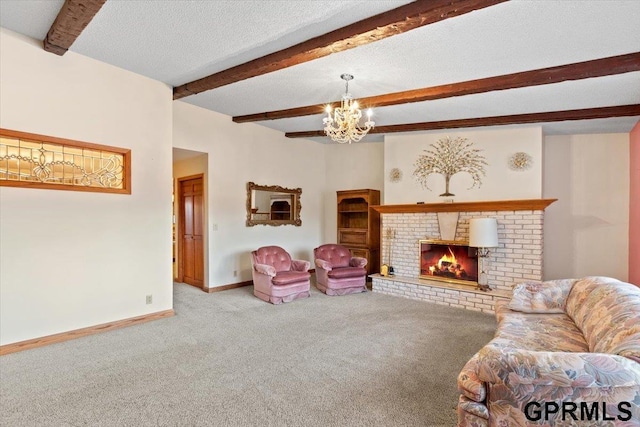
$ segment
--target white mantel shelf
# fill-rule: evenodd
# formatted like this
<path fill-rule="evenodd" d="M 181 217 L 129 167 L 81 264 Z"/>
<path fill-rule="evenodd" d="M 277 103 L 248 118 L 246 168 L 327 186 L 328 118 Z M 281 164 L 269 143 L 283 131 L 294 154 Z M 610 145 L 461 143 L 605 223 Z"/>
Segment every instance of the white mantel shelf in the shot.
<path fill-rule="evenodd" d="M 414 204 L 388 205 L 381 205 L 371 206 L 371 208 L 383 214 L 394 213 L 415 213 L 438 212 L 469 212 L 492 211 L 520 211 L 525 210 L 532 211 L 543 210 L 558 199 L 524 199 L 522 200 L 480 201 L 468 202 Z"/>
<path fill-rule="evenodd" d="M 368 277 L 375 279 L 380 279 L 402 283 L 408 283 L 421 286 L 427 286 L 435 288 L 439 288 L 479 294 L 502 299 L 511 299 L 513 293 L 502 290 L 483 291 L 467 285 L 424 279 L 419 279 L 401 276 L 382 276 L 379 274 L 373 274 Z"/>

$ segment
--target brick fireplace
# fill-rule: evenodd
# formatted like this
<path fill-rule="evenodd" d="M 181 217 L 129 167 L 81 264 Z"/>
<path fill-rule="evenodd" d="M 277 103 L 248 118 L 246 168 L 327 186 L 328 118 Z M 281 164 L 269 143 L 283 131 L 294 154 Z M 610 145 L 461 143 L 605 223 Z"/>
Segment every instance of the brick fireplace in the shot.
<path fill-rule="evenodd" d="M 381 213 L 381 230 L 392 230 L 391 238 L 382 238 L 382 261 L 394 266 L 395 276 L 385 277 L 373 275 L 373 291 L 398 296 L 484 312 L 492 312 L 496 300 L 510 298 L 512 285 L 527 280 L 542 281 L 543 225 L 544 210 L 554 199 L 450 203 L 410 205 L 385 205 L 373 207 Z M 463 243 L 469 240 L 469 219 L 489 217 L 497 219 L 499 247 L 491 250 L 489 257 L 488 282 L 493 290 L 488 292 L 479 291 L 472 285 L 446 282 L 420 278 L 420 240 L 440 240 L 441 236 L 437 212 L 460 212 L 454 240 Z M 387 258 L 391 252 L 391 261 Z"/>

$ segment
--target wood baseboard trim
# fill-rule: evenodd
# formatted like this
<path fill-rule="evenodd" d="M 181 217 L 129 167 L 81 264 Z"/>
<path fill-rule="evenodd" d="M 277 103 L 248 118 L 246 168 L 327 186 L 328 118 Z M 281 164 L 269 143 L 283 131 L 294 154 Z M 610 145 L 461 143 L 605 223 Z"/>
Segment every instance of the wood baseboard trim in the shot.
<path fill-rule="evenodd" d="M 172 309 L 162 311 L 102 324 L 61 333 L 0 346 L 0 356 L 66 341 L 102 332 L 139 324 L 151 321 L 174 316 L 176 312 Z"/>
<path fill-rule="evenodd" d="M 253 281 L 249 279 L 249 281 L 240 282 L 216 287 L 208 288 L 205 289 L 206 292 L 211 293 L 219 292 L 232 289 L 253 285 Z"/>

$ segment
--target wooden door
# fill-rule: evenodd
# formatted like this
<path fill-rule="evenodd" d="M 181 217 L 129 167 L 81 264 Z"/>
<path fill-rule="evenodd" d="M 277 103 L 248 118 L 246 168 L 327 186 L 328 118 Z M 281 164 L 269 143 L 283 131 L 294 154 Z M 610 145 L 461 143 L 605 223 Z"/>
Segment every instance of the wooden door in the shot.
<path fill-rule="evenodd" d="M 204 238 L 203 234 L 204 212 L 203 180 L 202 176 L 195 178 L 180 180 L 180 210 L 179 214 L 180 222 L 179 272 L 178 277 L 179 281 L 202 288 L 204 284 Z"/>

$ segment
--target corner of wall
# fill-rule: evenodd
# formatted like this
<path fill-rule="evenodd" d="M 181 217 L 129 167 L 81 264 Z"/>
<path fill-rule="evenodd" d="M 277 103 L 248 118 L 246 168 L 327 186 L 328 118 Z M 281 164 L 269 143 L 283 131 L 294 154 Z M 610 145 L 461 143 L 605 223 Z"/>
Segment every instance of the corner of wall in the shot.
<path fill-rule="evenodd" d="M 337 239 L 337 220 L 336 203 L 337 199 L 336 192 L 341 190 L 362 189 L 368 188 L 383 191 L 384 185 L 384 144 L 377 142 L 360 142 L 352 144 L 338 144 L 332 143 L 324 144 L 325 183 L 322 200 L 323 206 L 323 230 L 322 237 L 323 243 L 335 243 Z"/>
<path fill-rule="evenodd" d="M 629 135 L 630 181 L 629 204 L 629 282 L 640 286 L 640 120 L 632 130 Z"/>

